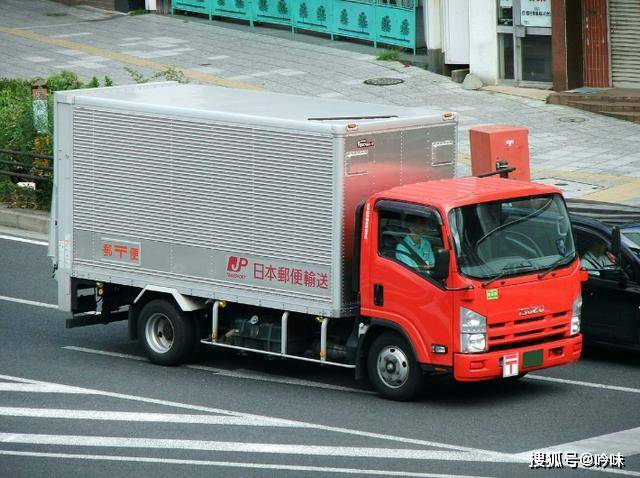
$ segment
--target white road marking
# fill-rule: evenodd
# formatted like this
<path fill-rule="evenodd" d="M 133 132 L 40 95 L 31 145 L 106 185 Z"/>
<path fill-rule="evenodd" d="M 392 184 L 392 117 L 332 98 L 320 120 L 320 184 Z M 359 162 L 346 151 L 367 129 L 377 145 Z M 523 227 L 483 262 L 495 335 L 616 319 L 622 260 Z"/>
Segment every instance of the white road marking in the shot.
<path fill-rule="evenodd" d="M 0 385 L 0 392 L 11 392 L 34 393 L 49 393 L 80 394 L 88 394 L 84 390 L 62 385 L 48 384 L 15 383 L 2 382 Z"/>
<path fill-rule="evenodd" d="M 51 35 L 52 37 L 57 38 L 69 38 L 83 36 L 92 35 L 92 33 L 88 32 L 80 32 L 78 33 L 61 34 L 55 35 Z"/>
<path fill-rule="evenodd" d="M 93 389 L 82 389 L 88 394 L 103 396 L 172 407 L 234 416 L 249 417 L 260 419 L 279 420 L 299 426 L 349 435 L 372 438 L 389 441 L 457 451 L 462 451 L 490 456 L 499 461 L 513 461 L 512 454 L 455 445 L 392 435 L 318 424 L 293 420 L 288 420 L 260 415 L 237 412 L 223 409 L 188 404 L 152 398 Z M 0 374 L 0 379 L 17 381 L 24 383 L 46 385 L 63 385 L 53 383 Z M 77 390 L 81 387 L 71 387 Z"/>
<path fill-rule="evenodd" d="M 298 75 L 305 74 L 305 72 L 295 70 L 285 69 L 276 69 L 274 70 L 264 71 L 230 77 L 227 79 L 234 80 L 244 80 L 254 78 L 269 76 L 274 75 L 293 76 Z"/>
<path fill-rule="evenodd" d="M 0 300 L 35 306 L 48 308 L 57 309 L 59 305 L 53 304 L 40 302 L 23 299 L 11 297 L 4 296 L 0 296 Z"/>
<path fill-rule="evenodd" d="M 354 388 L 316 382 L 301 379 L 285 378 L 277 377 L 266 374 L 261 374 L 256 372 L 240 371 L 234 371 L 207 366 L 190 364 L 181 366 L 187 368 L 215 373 L 217 375 L 234 378 L 254 380 L 290 385 L 294 385 L 325 389 L 366 394 L 374 394 L 374 392 Z M 145 357 L 134 355 L 73 346 L 62 346 L 63 349 L 82 352 L 128 359 L 140 361 L 148 361 Z"/>
<path fill-rule="evenodd" d="M 543 376 L 535 374 L 529 374 L 523 379 L 526 380 L 530 379 L 534 380 L 545 381 L 558 383 L 574 385 L 598 389 L 603 389 L 623 392 L 632 393 L 640 393 L 640 389 L 636 388 L 602 384 L 597 383 L 551 377 Z"/>
<path fill-rule="evenodd" d="M 42 63 L 49 62 L 52 60 L 49 58 L 42 57 L 40 56 L 28 56 L 30 57 L 25 57 L 25 60 L 35 63 Z"/>
<path fill-rule="evenodd" d="M 216 56 L 206 57 L 207 60 L 219 60 L 229 58 L 229 56 L 227 55 L 218 55 Z"/>
<path fill-rule="evenodd" d="M 518 454 L 521 456 L 526 456 L 531 457 L 531 453 L 536 452 L 575 452 L 579 454 L 585 453 L 600 454 L 615 454 L 620 453 L 626 457 L 634 455 L 640 454 L 640 427 L 598 436 L 586 439 L 552 446 L 546 448 L 533 450 Z"/>
<path fill-rule="evenodd" d="M 5 450 L 0 450 L 0 455 L 31 457 L 71 459 L 106 461 L 152 463 L 205 466 L 267 470 L 272 470 L 342 474 L 356 475 L 391 476 L 418 478 L 485 478 L 480 476 L 460 475 L 383 470 L 342 468 L 264 463 L 249 463 L 178 459 L 123 456 L 54 453 Z"/>
<path fill-rule="evenodd" d="M 61 409 L 28 408 L 8 407 L 0 407 L 0 416 L 81 420 L 119 421 L 134 422 L 149 422 L 168 423 L 239 426 L 272 427 L 295 427 L 297 426 L 278 419 L 273 420 L 265 419 L 257 419 L 246 417 L 234 417 L 226 415 L 202 415 L 130 412 L 93 410 Z"/>
<path fill-rule="evenodd" d="M 5 235 L 0 234 L 0 239 L 9 240 L 11 241 L 27 243 L 32 244 L 44 246 L 48 246 L 48 242 L 31 239 L 22 237 Z"/>
<path fill-rule="evenodd" d="M 505 456 L 499 459 L 494 456 L 473 453 L 416 449 L 330 446 L 219 441 L 123 437 L 101 436 L 10 433 L 0 433 L 0 443 L 89 447 L 139 448 L 152 449 L 250 453 L 315 456 L 387 459 L 492 462 L 504 462 L 523 463 L 528 460 Z"/>

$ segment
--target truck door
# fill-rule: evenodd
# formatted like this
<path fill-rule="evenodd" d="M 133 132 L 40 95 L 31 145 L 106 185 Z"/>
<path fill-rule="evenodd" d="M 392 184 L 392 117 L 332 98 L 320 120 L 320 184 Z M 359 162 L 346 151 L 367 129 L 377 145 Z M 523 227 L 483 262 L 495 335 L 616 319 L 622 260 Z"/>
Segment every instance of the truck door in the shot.
<path fill-rule="evenodd" d="M 452 365 L 452 297 L 444 289 L 443 285 L 431 278 L 430 273 L 434 263 L 434 251 L 444 247 L 441 215 L 434 208 L 393 201 L 383 200 L 376 203 L 371 225 L 371 242 L 368 252 L 369 270 L 367 290 L 361 291 L 362 305 L 368 315 L 395 323 L 401 326 L 412 342 L 418 359 L 441 365 Z M 432 345 L 445 345 L 446 353 L 436 355 L 430 353 Z"/>
<path fill-rule="evenodd" d="M 576 227 L 576 241 L 578 250 L 580 254 L 582 267 L 586 268 L 589 274 L 589 280 L 583 284 L 583 305 L 582 309 L 583 329 L 586 337 L 596 341 L 610 342 L 630 345 L 638 342 L 638 325 L 640 321 L 640 289 L 632 268 L 625 267 L 625 263 L 629 263 L 628 258 L 624 258 L 623 267 L 626 271 L 627 279 L 626 286 L 622 286 L 620 281 L 599 270 L 610 263 L 605 259 L 598 259 L 598 254 L 589 253 L 589 251 L 610 250 L 610 241 L 600 234 L 582 227 Z"/>

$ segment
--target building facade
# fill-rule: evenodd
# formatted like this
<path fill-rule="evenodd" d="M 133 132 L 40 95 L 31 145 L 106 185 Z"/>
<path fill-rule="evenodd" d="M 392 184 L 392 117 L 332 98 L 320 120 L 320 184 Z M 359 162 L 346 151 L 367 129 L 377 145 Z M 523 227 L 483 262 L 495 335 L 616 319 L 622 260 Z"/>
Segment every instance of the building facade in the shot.
<path fill-rule="evenodd" d="M 441 0 L 440 5 L 427 11 L 427 16 L 439 16 L 442 44 L 426 41 L 429 49 L 442 48 L 445 65 L 469 65 L 470 71 L 478 76 L 487 84 L 510 84 L 522 86 L 552 87 L 557 90 L 565 90 L 584 86 L 595 87 L 623 87 L 640 88 L 640 0 Z"/>

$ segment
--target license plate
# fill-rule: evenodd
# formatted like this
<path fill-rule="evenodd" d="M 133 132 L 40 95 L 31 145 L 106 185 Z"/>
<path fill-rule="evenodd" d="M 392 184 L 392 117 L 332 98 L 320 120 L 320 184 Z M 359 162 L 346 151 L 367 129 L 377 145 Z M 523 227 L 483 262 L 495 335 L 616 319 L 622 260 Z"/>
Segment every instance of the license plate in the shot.
<path fill-rule="evenodd" d="M 504 355 L 502 362 L 502 374 L 503 378 L 513 377 L 519 375 L 519 356 L 516 352 L 515 354 Z"/>
<path fill-rule="evenodd" d="M 523 353 L 523 357 L 522 364 L 523 368 L 529 368 L 543 365 L 543 350 L 536 350 Z"/>

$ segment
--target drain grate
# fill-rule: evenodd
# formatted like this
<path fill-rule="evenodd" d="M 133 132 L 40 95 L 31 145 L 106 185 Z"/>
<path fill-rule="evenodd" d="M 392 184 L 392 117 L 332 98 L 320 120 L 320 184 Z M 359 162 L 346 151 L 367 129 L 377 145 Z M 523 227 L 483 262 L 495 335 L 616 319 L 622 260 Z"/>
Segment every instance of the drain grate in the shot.
<path fill-rule="evenodd" d="M 565 117 L 562 117 L 558 118 L 558 121 L 566 123 L 582 123 L 587 121 L 587 118 L 583 117 L 578 117 L 569 116 Z"/>
<path fill-rule="evenodd" d="M 566 197 L 573 198 L 579 197 L 604 189 L 604 186 L 590 183 L 582 181 L 578 181 L 555 177 L 545 177 L 547 178 L 534 179 L 535 182 L 541 183 L 557 187 L 562 190 Z"/>
<path fill-rule="evenodd" d="M 50 13 L 46 13 L 45 16 L 52 17 L 61 17 L 68 16 L 68 14 L 67 13 L 55 12 L 48 12 Z"/>
<path fill-rule="evenodd" d="M 364 84 L 375 86 L 389 86 L 404 83 L 404 80 L 397 78 L 372 78 L 364 81 Z"/>

